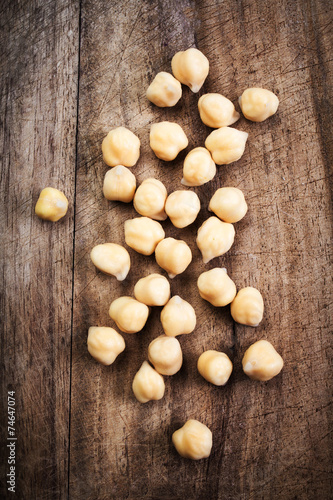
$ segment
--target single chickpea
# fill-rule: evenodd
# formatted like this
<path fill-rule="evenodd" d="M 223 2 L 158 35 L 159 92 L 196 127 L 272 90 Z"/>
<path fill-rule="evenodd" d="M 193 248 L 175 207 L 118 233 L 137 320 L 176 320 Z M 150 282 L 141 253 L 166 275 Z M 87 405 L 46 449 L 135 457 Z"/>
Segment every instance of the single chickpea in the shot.
<path fill-rule="evenodd" d="M 133 199 L 136 187 L 136 179 L 132 172 L 127 168 L 122 165 L 118 165 L 107 172 L 104 179 L 103 188 L 103 193 L 106 199 L 110 200 L 121 201 L 127 203 L 131 202 Z"/>
<path fill-rule="evenodd" d="M 92 357 L 102 364 L 105 365 L 111 365 L 119 354 L 125 350 L 125 342 L 122 336 L 117 331 L 112 328 L 106 327 L 89 327 L 87 343 L 88 350 Z"/>
<path fill-rule="evenodd" d="M 130 256 L 126 249 L 120 245 L 113 243 L 106 243 L 95 246 L 92 250 L 90 256 L 93 263 L 99 270 L 106 274 L 111 275 L 116 277 L 118 281 L 123 281 L 127 276 L 130 269 Z"/>
<path fill-rule="evenodd" d="M 147 217 L 140 217 L 125 221 L 124 227 L 125 233 L 125 240 L 127 245 L 139 253 L 145 255 L 151 255 L 155 250 L 158 243 L 165 237 L 165 233 L 160 223 Z"/>
<path fill-rule="evenodd" d="M 276 113 L 279 105 L 279 100 L 277 96 L 272 92 L 268 90 L 260 88 L 250 88 L 245 90 L 239 99 L 239 103 L 243 114 L 247 119 L 256 122 L 261 122 L 265 120 Z"/>
<path fill-rule="evenodd" d="M 213 196 L 210 201 L 209 206 L 209 210 L 212 211 L 222 220 L 229 223 L 234 223 L 239 221 L 246 215 L 248 208 L 244 195 L 240 189 L 232 187 L 223 187 L 216 190 Z"/>
<path fill-rule="evenodd" d="M 232 125 L 240 118 L 240 114 L 235 109 L 234 105 L 230 100 L 218 93 L 209 93 L 201 96 L 198 102 L 198 106 L 200 117 L 204 124 L 212 128 L 218 128 Z"/>
<path fill-rule="evenodd" d="M 242 362 L 243 370 L 251 379 L 261 381 L 268 381 L 281 372 L 284 364 L 282 357 L 277 352 L 271 343 L 265 340 L 259 340 L 250 346 L 245 353 Z"/>
<path fill-rule="evenodd" d="M 197 280 L 197 284 L 199 291 L 201 297 L 209 302 L 216 307 L 224 307 L 232 302 L 236 295 L 236 287 L 234 283 L 228 275 L 226 268 L 214 268 L 201 274 Z"/>
<path fill-rule="evenodd" d="M 157 372 L 163 375 L 173 375 L 179 371 L 182 365 L 183 357 L 181 347 L 179 342 L 176 338 L 164 335 L 161 335 L 153 340 L 149 345 L 148 350 L 148 359 L 153 365 Z"/>
<path fill-rule="evenodd" d="M 207 426 L 196 420 L 190 419 L 185 424 L 185 425 L 173 433 L 172 437 L 172 441 L 177 451 L 182 457 L 197 460 L 209 457 L 212 446 L 212 433 Z"/>
<path fill-rule="evenodd" d="M 220 386 L 224 386 L 228 381 L 233 369 L 233 365 L 230 359 L 225 353 L 214 350 L 208 350 L 201 354 L 198 360 L 197 367 L 200 374 L 209 382 L 215 385 Z"/>
<path fill-rule="evenodd" d="M 206 138 L 205 145 L 207 149 L 211 152 L 214 161 L 217 165 L 228 164 L 236 161 L 240 159 L 244 152 L 246 142 L 248 137 L 248 133 L 229 127 L 222 127 L 215 130 Z"/>
<path fill-rule="evenodd" d="M 144 304 L 130 297 L 124 296 L 116 299 L 111 303 L 109 311 L 110 316 L 115 322 L 120 330 L 126 333 L 136 333 L 143 329 L 148 318 L 149 312 L 149 308 Z"/>
<path fill-rule="evenodd" d="M 199 91 L 208 75 L 209 71 L 209 62 L 205 55 L 200 50 L 193 48 L 191 48 L 184 51 L 177 52 L 173 57 L 171 63 L 173 73 L 176 79 L 180 81 L 182 84 L 187 85 L 195 94 Z"/>
<path fill-rule="evenodd" d="M 175 159 L 180 151 L 186 148 L 188 144 L 188 140 L 181 126 L 173 122 L 164 121 L 152 125 L 150 131 L 150 147 L 158 158 L 165 161 L 170 161 Z"/>
<path fill-rule="evenodd" d="M 134 295 L 137 300 L 149 306 L 160 306 L 165 305 L 168 301 L 170 297 L 170 285 L 167 279 L 163 276 L 159 274 L 155 273 L 140 279 L 136 284 L 134 288 Z"/>
<path fill-rule="evenodd" d="M 238 323 L 254 327 L 259 325 L 263 317 L 264 308 L 264 304 L 262 296 L 260 292 L 256 289 L 252 287 L 245 287 L 239 291 L 234 299 L 231 304 L 231 314 L 234 320 Z"/>
<path fill-rule="evenodd" d="M 180 82 L 173 77 L 170 73 L 165 72 L 161 72 L 156 75 L 154 79 L 148 88 L 146 94 L 148 99 L 154 104 L 160 107 L 171 107 L 177 104 L 180 99 L 182 95 L 182 90 Z"/>
<path fill-rule="evenodd" d="M 103 139 L 102 146 L 103 159 L 106 164 L 112 167 L 119 165 L 123 165 L 126 167 L 133 167 L 138 161 L 140 154 L 140 139 L 132 132 L 124 127 L 117 127 L 109 132 L 105 138 Z"/>
<path fill-rule="evenodd" d="M 166 271 L 171 279 L 185 271 L 192 260 L 192 253 L 188 245 L 183 241 L 168 237 L 158 243 L 155 250 L 155 256 L 157 264 Z"/>
<path fill-rule="evenodd" d="M 145 403 L 152 400 L 159 400 L 163 398 L 165 390 L 165 385 L 163 377 L 153 368 L 149 364 L 147 361 L 144 361 L 141 367 L 134 377 L 132 385 L 132 389 L 135 396 L 137 400 L 141 403 Z"/>
<path fill-rule="evenodd" d="M 136 211 L 142 215 L 157 220 L 164 220 L 168 217 L 165 212 L 165 205 L 167 197 L 167 191 L 163 183 L 156 179 L 152 178 L 144 180 L 137 190 L 134 197 L 133 204 Z"/>
<path fill-rule="evenodd" d="M 166 213 L 169 217 L 173 225 L 178 228 L 183 228 L 193 223 L 197 216 L 200 210 L 200 201 L 196 193 L 192 191 L 179 190 L 174 192 L 169 195 L 166 201 L 165 208 Z"/>
<path fill-rule="evenodd" d="M 190 151 L 185 158 L 183 166 L 183 177 L 181 181 L 182 184 L 188 186 L 200 186 L 208 182 L 213 179 L 216 173 L 216 166 L 213 160 L 209 151 L 205 148 L 201 147 L 197 147 Z"/>
<path fill-rule="evenodd" d="M 160 318 L 165 334 L 170 337 L 175 337 L 178 335 L 191 333 L 195 329 L 196 323 L 196 316 L 194 308 L 186 301 L 177 295 L 172 297 L 162 310 Z"/>
<path fill-rule="evenodd" d="M 54 222 L 65 216 L 67 212 L 68 208 L 68 201 L 66 197 L 62 192 L 57 189 L 51 187 L 47 187 L 42 190 L 40 194 L 37 202 L 35 208 L 35 212 L 38 217 L 42 219 Z"/>
<path fill-rule="evenodd" d="M 205 264 L 214 258 L 225 254 L 231 247 L 234 241 L 235 233 L 233 225 L 222 221 L 216 217 L 212 216 L 205 221 L 198 230 L 196 242 L 198 247 L 202 254 L 203 260 Z"/>

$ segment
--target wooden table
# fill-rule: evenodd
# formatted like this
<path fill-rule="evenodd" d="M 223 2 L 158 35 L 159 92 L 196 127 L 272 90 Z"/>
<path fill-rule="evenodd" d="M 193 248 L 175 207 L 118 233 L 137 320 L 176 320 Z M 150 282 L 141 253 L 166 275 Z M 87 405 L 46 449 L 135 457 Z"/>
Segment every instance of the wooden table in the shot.
<path fill-rule="evenodd" d="M 2 334 L 1 343 L 1 423 L 2 429 L 1 498 L 36 499 L 306 499 L 326 500 L 331 497 L 331 395 L 332 241 L 331 237 L 332 139 L 332 18 L 329 0 L 264 1 L 200 0 L 135 1 L 105 0 L 2 0 L 1 5 L 1 225 L 3 232 L 1 255 L 3 293 L 1 303 Z M 110 128 L 123 124 L 141 137 L 141 158 L 133 170 L 139 183 L 151 176 L 164 182 L 169 192 L 181 188 L 182 164 L 186 151 L 203 144 L 210 130 L 201 123 L 197 110 L 198 95 L 183 86 L 183 96 L 176 108 L 157 108 L 145 98 L 146 88 L 158 71 L 169 71 L 173 53 L 191 47 L 198 47 L 210 60 L 210 73 L 200 93 L 219 92 L 235 102 L 245 88 L 257 85 L 275 91 L 281 100 L 277 115 L 262 123 L 252 123 L 242 118 L 234 126 L 249 133 L 245 154 L 238 162 L 220 167 L 214 181 L 195 189 L 203 206 L 196 223 L 181 231 L 167 221 L 163 224 L 167 235 L 185 239 L 193 251 L 193 261 L 188 270 L 171 282 L 172 291 L 192 303 L 197 313 L 197 328 L 193 334 L 180 337 L 185 361 L 180 373 L 166 379 L 165 398 L 143 405 L 136 401 L 131 390 L 132 378 L 146 357 L 149 342 L 163 332 L 159 320 L 160 308 L 154 308 L 142 333 L 125 336 L 127 348 L 112 366 L 106 368 L 92 359 L 86 349 L 87 330 L 90 325 L 114 326 L 107 313 L 111 301 L 121 295 L 131 295 L 138 277 L 159 270 L 153 256 L 148 258 L 131 251 L 132 267 L 128 278 L 122 283 L 95 270 L 88 255 L 95 244 L 113 240 L 124 245 L 123 221 L 136 216 L 132 205 L 106 201 L 101 190 L 107 167 L 102 161 L 101 142 Z M 243 189 L 250 208 L 246 217 L 236 225 L 236 242 L 227 254 L 204 265 L 195 244 L 195 232 L 208 215 L 207 205 L 215 189 L 226 184 Z M 216 309 L 197 295 L 196 279 L 203 270 L 224 265 L 239 288 L 250 285 L 260 288 L 265 300 L 265 318 L 257 329 L 234 324 L 228 308 Z M 270 340 L 284 358 L 285 366 L 281 374 L 266 384 L 251 381 L 242 373 L 241 360 L 248 345 L 261 338 Z M 214 434 L 211 458 L 195 462 L 181 458 L 171 444 L 171 434 L 190 417 L 206 423 Z M 150 124 L 172 119 L 182 125 L 189 138 L 189 148 L 170 164 L 157 159 L 149 147 Z M 225 351 L 235 364 L 232 376 L 226 387 L 211 386 L 196 372 L 197 357 L 207 348 Z M 42 221 L 33 214 L 39 191 L 47 185 L 62 189 L 70 200 L 68 215 L 56 224 Z M 7 391 L 15 391 L 15 495 L 7 490 L 8 458 Z"/>

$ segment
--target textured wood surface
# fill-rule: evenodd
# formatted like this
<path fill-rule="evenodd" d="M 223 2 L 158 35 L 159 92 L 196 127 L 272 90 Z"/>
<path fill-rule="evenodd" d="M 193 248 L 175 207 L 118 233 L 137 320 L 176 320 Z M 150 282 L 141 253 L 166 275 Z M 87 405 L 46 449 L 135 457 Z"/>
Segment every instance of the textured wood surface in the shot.
<path fill-rule="evenodd" d="M 7 390 L 16 390 L 17 434 L 17 484 L 16 499 L 131 499 L 329 499 L 332 494 L 331 382 L 332 254 L 332 128 L 330 115 L 332 98 L 332 17 L 327 0 L 287 2 L 231 1 L 119 1 L 92 0 L 43 2 L 37 1 L 1 3 L 1 190 L 3 241 L 1 247 L 3 290 L 1 305 L 2 432 L 1 495 L 6 497 L 7 449 Z M 169 192 L 180 188 L 184 152 L 171 164 L 158 160 L 149 147 L 149 125 L 165 119 L 181 123 L 190 141 L 187 150 L 202 145 L 210 130 L 201 123 L 197 110 L 197 97 L 206 92 L 221 92 L 234 102 L 246 87 L 261 86 L 275 91 L 281 100 L 278 114 L 260 125 L 241 118 L 234 126 L 250 133 L 244 156 L 238 162 L 220 168 L 213 182 L 195 189 L 203 206 L 196 223 L 181 231 L 167 221 L 163 225 L 168 236 L 185 239 L 193 251 L 193 261 L 187 271 L 170 282 L 172 290 L 194 305 L 199 323 L 194 333 L 180 337 L 185 362 L 179 374 L 166 378 L 166 392 L 163 400 L 142 405 L 135 400 L 131 390 L 132 378 L 146 357 L 149 342 L 163 332 L 159 320 L 160 308 L 154 308 L 142 333 L 124 336 L 127 347 L 111 367 L 103 367 L 90 357 L 86 348 L 87 329 L 93 325 L 114 326 L 107 313 L 112 300 L 121 295 L 132 295 L 135 282 L 146 273 L 160 271 L 153 257 L 144 257 L 129 249 L 133 267 L 123 283 L 96 271 L 88 254 L 95 244 L 110 241 L 124 244 L 123 221 L 137 215 L 132 206 L 105 200 L 101 190 L 107 166 L 102 162 L 101 141 L 111 127 L 125 125 L 141 137 L 141 158 L 133 170 L 138 182 L 153 176 L 164 182 Z M 194 241 L 197 229 L 208 216 L 207 203 L 216 189 L 224 184 L 242 188 L 250 207 L 247 216 L 237 224 L 235 244 L 227 254 L 204 265 Z M 265 300 L 265 318 L 257 329 L 234 324 L 227 308 L 217 310 L 199 297 L 195 282 L 201 271 L 220 265 L 225 266 L 239 288 L 250 285 L 260 288 Z M 194 45 L 210 59 L 210 73 L 199 95 L 184 87 L 182 100 L 172 109 L 159 109 L 147 101 L 144 92 L 157 71 L 169 71 L 172 54 Z M 241 359 L 248 345 L 261 338 L 271 341 L 286 363 L 281 375 L 266 383 L 252 382 L 241 371 Z M 213 432 L 213 450 L 209 459 L 197 462 L 181 459 L 171 444 L 171 434 L 190 417 L 206 423 Z M 207 383 L 197 374 L 196 361 L 202 351 L 210 348 L 226 351 L 235 365 L 229 384 L 220 389 Z M 48 184 L 63 190 L 70 200 L 69 214 L 57 224 L 42 222 L 33 215 L 39 191 Z"/>

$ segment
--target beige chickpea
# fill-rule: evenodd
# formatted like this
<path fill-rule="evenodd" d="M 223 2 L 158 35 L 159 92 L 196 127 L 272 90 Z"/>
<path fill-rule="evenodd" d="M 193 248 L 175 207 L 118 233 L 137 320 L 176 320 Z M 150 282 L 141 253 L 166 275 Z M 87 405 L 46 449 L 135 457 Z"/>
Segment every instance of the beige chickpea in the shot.
<path fill-rule="evenodd" d="M 182 84 L 187 85 L 195 94 L 199 91 L 208 75 L 209 71 L 209 62 L 205 55 L 200 50 L 193 48 L 191 48 L 184 51 L 177 52 L 173 57 L 171 63 L 173 73 L 176 79 L 180 81 Z"/>
<path fill-rule="evenodd" d="M 134 377 L 132 385 L 132 389 L 135 396 L 137 400 L 141 403 L 145 403 L 152 400 L 159 400 L 163 398 L 165 390 L 165 385 L 163 377 L 153 368 L 149 364 L 147 361 L 144 361 L 141 367 Z"/>
<path fill-rule="evenodd" d="M 106 327 L 90 327 L 88 333 L 87 346 L 88 350 L 92 357 L 102 364 L 105 365 L 111 365 L 119 354 L 125 350 L 125 342 L 122 336 L 117 331 L 112 328 Z"/>
<path fill-rule="evenodd" d="M 202 254 L 203 262 L 207 263 L 214 258 L 225 254 L 231 247 L 234 241 L 235 233 L 233 225 L 222 221 L 216 217 L 212 216 L 205 221 L 200 227 L 197 234 L 196 242 L 198 247 Z"/>
<path fill-rule="evenodd" d="M 232 187 L 223 187 L 216 190 L 210 201 L 209 206 L 209 210 L 212 211 L 222 220 L 229 223 L 234 223 L 239 221 L 246 215 L 248 208 L 244 195 L 240 189 Z"/>
<path fill-rule="evenodd" d="M 245 353 L 242 362 L 243 369 L 246 375 L 248 375 L 252 380 L 268 381 L 281 372 L 284 364 L 282 357 L 277 352 L 271 343 L 265 340 L 259 340 L 250 346 Z"/>
<path fill-rule="evenodd" d="M 197 365 L 198 370 L 201 375 L 209 382 L 213 384 L 218 386 L 222 386 L 226 384 L 232 372 L 233 366 L 232 362 L 229 358 L 225 353 L 214 350 L 208 350 L 201 354 L 198 360 Z"/>
<path fill-rule="evenodd" d="M 120 330 L 126 333 L 135 333 L 140 331 L 144 327 L 149 315 L 149 308 L 144 304 L 131 297 L 124 296 L 116 299 L 111 303 L 109 310 L 109 315 L 115 322 Z"/>
<path fill-rule="evenodd" d="M 185 425 L 173 433 L 172 437 L 172 441 L 177 451 L 182 457 L 197 460 L 209 457 L 212 446 L 212 433 L 207 426 L 196 420 L 190 419 L 185 424 Z"/>
<path fill-rule="evenodd" d="M 164 335 L 161 335 L 153 340 L 149 345 L 148 350 L 148 359 L 153 365 L 157 372 L 163 375 L 173 375 L 179 371 L 182 365 L 183 357 L 181 347 L 179 342 L 176 338 Z"/>
<path fill-rule="evenodd" d="M 121 201 L 127 203 L 131 202 L 133 199 L 136 187 L 136 179 L 132 172 L 127 168 L 122 165 L 118 165 L 107 172 L 104 179 L 103 188 L 103 193 L 106 199 L 111 200 L 117 201 Z"/>
<path fill-rule="evenodd" d="M 214 161 L 217 165 L 228 164 L 236 161 L 240 159 L 244 152 L 246 142 L 248 137 L 248 133 L 229 127 L 222 127 L 215 130 L 206 138 L 205 145 L 207 149 L 211 152 Z"/>
<path fill-rule="evenodd" d="M 146 255 L 151 255 L 155 250 L 158 243 L 165 237 L 165 233 L 160 223 L 147 217 L 140 217 L 125 221 L 124 227 L 126 244 L 139 253 Z"/>
<path fill-rule="evenodd" d="M 216 307 L 223 307 L 232 302 L 236 295 L 236 287 L 234 283 L 228 275 L 226 268 L 214 268 L 201 274 L 197 280 L 197 284 L 199 291 L 201 297 L 209 302 Z"/>
<path fill-rule="evenodd" d="M 160 107 L 171 107 L 175 105 L 180 99 L 182 95 L 182 90 L 180 82 L 173 77 L 170 73 L 165 72 L 161 72 L 156 75 L 154 79 L 148 88 L 146 94 L 148 99 L 154 104 Z"/>
<path fill-rule="evenodd" d="M 137 162 L 140 155 L 140 139 L 132 132 L 124 127 L 118 127 L 111 130 L 103 140 L 102 145 L 103 160 L 108 165 L 113 167 L 119 165 L 123 165 L 126 167 L 133 167 Z"/>
<path fill-rule="evenodd" d="M 35 212 L 38 217 L 42 219 L 54 222 L 65 216 L 67 212 L 68 208 L 68 201 L 66 197 L 62 192 L 57 189 L 51 187 L 47 187 L 42 190 L 40 194 L 37 202 L 35 208 Z"/>
<path fill-rule="evenodd" d="M 182 184 L 188 186 L 200 186 L 208 182 L 213 179 L 216 173 L 216 166 L 213 160 L 209 151 L 205 148 L 201 147 L 197 147 L 190 151 L 185 158 L 183 166 L 183 177 L 181 181 Z"/>
<path fill-rule="evenodd" d="M 158 243 L 155 250 L 155 256 L 157 264 L 166 271 L 171 279 L 185 271 L 192 260 L 192 253 L 188 245 L 183 241 L 168 237 Z"/>
<path fill-rule="evenodd" d="M 262 296 L 260 292 L 256 289 L 252 287 L 245 287 L 238 292 L 235 298 L 231 304 L 231 314 L 234 320 L 239 323 L 250 326 L 258 326 L 261 321 L 263 317 L 264 308 L 264 304 Z"/>
<path fill-rule="evenodd" d="M 198 106 L 200 117 L 204 124 L 212 128 L 218 128 L 232 125 L 240 118 L 240 114 L 235 109 L 234 105 L 230 100 L 218 93 L 209 93 L 201 96 L 198 102 Z"/>
<path fill-rule="evenodd" d="M 183 228 L 193 223 L 197 216 L 200 210 L 200 201 L 196 193 L 192 191 L 179 190 L 174 192 L 169 195 L 166 201 L 165 210 L 167 215 L 170 219 L 174 226 L 178 228 Z"/>
<path fill-rule="evenodd" d="M 95 246 L 92 250 L 90 256 L 93 263 L 99 270 L 106 274 L 111 275 L 116 277 L 118 281 L 123 281 L 127 276 L 130 269 L 130 258 L 129 254 L 125 248 L 118 244 L 112 243 L 105 243 Z"/>
<path fill-rule="evenodd" d="M 170 285 L 167 279 L 163 276 L 156 273 L 154 273 L 140 279 L 136 284 L 134 288 L 134 295 L 137 300 L 149 306 L 160 306 L 165 305 L 168 301 L 170 297 Z"/>
<path fill-rule="evenodd" d="M 167 197 L 167 191 L 163 183 L 156 179 L 152 178 L 144 180 L 137 190 L 134 197 L 133 204 L 136 211 L 142 215 L 157 220 L 164 220 L 168 217 L 165 212 L 165 205 Z"/>
<path fill-rule="evenodd" d="M 194 308 L 186 301 L 177 295 L 170 299 L 168 303 L 164 307 L 161 312 L 161 321 L 164 331 L 167 336 L 174 337 L 178 335 L 187 334 L 191 333 L 195 329 L 196 323 L 196 316 Z"/>
<path fill-rule="evenodd" d="M 279 100 L 277 96 L 272 92 L 268 90 L 260 88 L 250 88 L 245 90 L 239 99 L 239 102 L 242 112 L 247 119 L 256 122 L 261 122 L 265 120 L 276 113 L 279 105 Z"/>
<path fill-rule="evenodd" d="M 170 161 L 175 159 L 180 151 L 186 148 L 188 144 L 188 140 L 181 126 L 173 122 L 164 121 L 152 125 L 150 131 L 150 147 L 158 158 L 165 161 Z"/>

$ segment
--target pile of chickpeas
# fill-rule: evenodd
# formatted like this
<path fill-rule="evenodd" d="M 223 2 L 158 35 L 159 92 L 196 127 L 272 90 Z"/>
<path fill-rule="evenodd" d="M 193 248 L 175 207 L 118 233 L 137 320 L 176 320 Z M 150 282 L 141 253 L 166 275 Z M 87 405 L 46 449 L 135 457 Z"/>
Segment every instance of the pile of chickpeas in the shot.
<path fill-rule="evenodd" d="M 156 178 L 147 178 L 137 188 L 136 179 L 130 169 L 137 163 L 140 155 L 140 139 L 126 127 L 118 127 L 111 130 L 103 140 L 102 149 L 104 162 L 111 168 L 104 177 L 103 194 L 108 199 L 132 204 L 140 216 L 126 221 L 124 225 L 125 243 L 143 256 L 155 254 L 156 262 L 171 279 L 185 271 L 192 261 L 192 252 L 185 241 L 166 236 L 160 221 L 169 217 L 174 227 L 183 228 L 194 222 L 200 210 L 200 200 L 195 192 L 188 190 L 177 190 L 168 195 L 166 187 Z M 181 369 L 183 358 L 181 346 L 176 336 L 193 332 L 196 326 L 196 314 L 192 305 L 177 295 L 170 297 L 170 282 L 162 274 L 154 273 L 139 279 L 134 288 L 134 297 L 124 296 L 116 299 L 110 304 L 109 315 L 121 332 L 132 334 L 142 330 L 148 318 L 150 307 L 163 306 L 160 317 L 164 333 L 152 341 L 148 348 L 147 359 L 135 375 L 132 385 L 134 395 L 140 403 L 162 399 L 165 389 L 163 375 L 173 375 Z M 186 186 L 200 186 L 212 180 L 216 173 L 216 165 L 228 164 L 242 158 L 249 134 L 231 127 L 240 117 L 231 101 L 217 92 L 202 95 L 198 101 L 198 109 L 202 122 L 215 130 L 208 135 L 204 147 L 196 147 L 188 153 L 184 161 L 182 184 Z M 246 215 L 248 208 L 242 191 L 234 187 L 223 187 L 216 190 L 209 203 L 208 209 L 215 214 L 203 223 L 197 233 L 196 243 L 205 263 L 226 253 L 233 245 L 235 234 L 234 225 Z M 216 267 L 201 274 L 196 283 L 201 297 L 216 307 L 230 306 L 231 315 L 236 322 L 254 327 L 259 325 L 263 317 L 264 305 L 261 293 L 253 287 L 242 288 L 237 294 L 236 286 L 224 268 Z M 173 75 L 166 72 L 158 73 L 147 90 L 147 98 L 158 107 L 173 107 L 182 96 L 182 84 L 186 85 L 195 93 L 200 90 L 209 72 L 209 61 L 199 50 L 191 48 L 183 52 L 176 53 L 171 62 Z M 242 360 L 243 371 L 253 380 L 267 381 L 279 374 L 283 366 L 282 358 L 267 340 L 259 340 L 248 348 Z M 173 434 L 172 441 L 181 456 L 197 460 L 209 456 L 212 448 L 212 434 L 206 425 L 192 418 Z M 188 144 L 188 138 L 178 123 L 164 121 L 152 125 L 150 131 L 150 145 L 156 156 L 163 161 L 172 161 Z M 91 260 L 99 270 L 121 281 L 127 277 L 131 266 L 129 253 L 122 245 L 112 242 L 95 246 L 91 252 Z M 110 365 L 125 348 L 124 338 L 114 328 L 93 326 L 88 331 L 88 351 L 101 364 Z M 243 115 L 251 121 L 262 122 L 277 111 L 279 100 L 271 91 L 259 88 L 249 88 L 242 93 L 239 102 Z M 209 382 L 219 387 L 226 384 L 232 372 L 232 362 L 225 353 L 211 350 L 202 353 L 197 362 L 198 372 Z M 47 188 L 42 191 L 35 210 L 37 215 L 43 219 L 57 221 L 66 214 L 68 203 L 63 193 L 52 188 Z"/>

